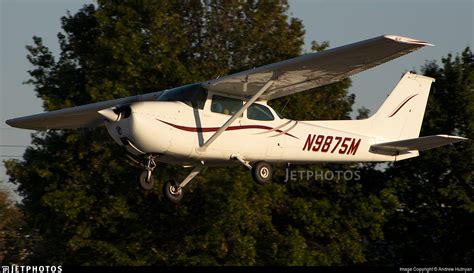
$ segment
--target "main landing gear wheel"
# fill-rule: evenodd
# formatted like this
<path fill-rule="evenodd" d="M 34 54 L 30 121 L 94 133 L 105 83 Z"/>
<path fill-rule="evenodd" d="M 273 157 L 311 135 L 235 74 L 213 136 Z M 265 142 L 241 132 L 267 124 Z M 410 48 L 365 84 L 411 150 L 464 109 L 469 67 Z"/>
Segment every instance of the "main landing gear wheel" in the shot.
<path fill-rule="evenodd" d="M 171 180 L 171 181 L 166 182 L 163 187 L 163 193 L 166 198 L 171 202 L 175 204 L 179 204 L 181 201 L 183 197 L 183 189 L 177 185 L 176 181 Z"/>
<path fill-rule="evenodd" d="M 139 181 L 139 186 L 144 190 L 148 191 L 154 188 L 154 178 L 151 173 L 152 172 L 147 171 L 143 171 L 139 176 L 138 183 Z"/>
<path fill-rule="evenodd" d="M 255 163 L 252 167 L 252 177 L 255 182 L 261 185 L 264 185 L 269 183 L 272 179 L 273 173 L 273 169 L 271 165 L 265 162 L 261 161 Z"/>

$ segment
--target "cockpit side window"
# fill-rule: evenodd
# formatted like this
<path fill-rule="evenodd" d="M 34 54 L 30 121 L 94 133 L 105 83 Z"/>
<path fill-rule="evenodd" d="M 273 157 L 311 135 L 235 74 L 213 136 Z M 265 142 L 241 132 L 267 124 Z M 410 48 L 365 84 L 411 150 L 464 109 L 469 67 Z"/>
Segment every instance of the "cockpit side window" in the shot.
<path fill-rule="evenodd" d="M 249 119 L 267 121 L 274 120 L 274 117 L 272 113 L 266 106 L 253 103 L 247 110 L 247 118 Z"/>
<path fill-rule="evenodd" d="M 165 91 L 158 99 L 158 101 L 179 101 L 184 103 L 194 108 L 203 109 L 207 98 L 207 89 L 202 88 L 200 84 L 194 84 L 196 85 L 191 85 Z"/>
<path fill-rule="evenodd" d="M 217 95 L 213 95 L 212 99 L 211 110 L 212 112 L 225 114 L 229 115 L 233 115 L 241 109 L 243 105 L 243 101 L 239 99 L 230 98 Z"/>

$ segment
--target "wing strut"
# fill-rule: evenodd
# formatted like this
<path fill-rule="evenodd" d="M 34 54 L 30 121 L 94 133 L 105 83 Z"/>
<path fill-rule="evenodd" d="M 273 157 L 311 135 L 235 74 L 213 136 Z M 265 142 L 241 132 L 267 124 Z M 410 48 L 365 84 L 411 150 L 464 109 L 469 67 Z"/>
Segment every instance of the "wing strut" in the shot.
<path fill-rule="evenodd" d="M 236 112 L 233 116 L 228 119 L 226 123 L 215 132 L 202 146 L 198 148 L 199 153 L 200 152 L 204 152 L 222 133 L 248 108 L 267 90 L 271 87 L 274 81 L 275 80 L 271 79 L 256 93 L 244 104 L 240 110 Z"/>

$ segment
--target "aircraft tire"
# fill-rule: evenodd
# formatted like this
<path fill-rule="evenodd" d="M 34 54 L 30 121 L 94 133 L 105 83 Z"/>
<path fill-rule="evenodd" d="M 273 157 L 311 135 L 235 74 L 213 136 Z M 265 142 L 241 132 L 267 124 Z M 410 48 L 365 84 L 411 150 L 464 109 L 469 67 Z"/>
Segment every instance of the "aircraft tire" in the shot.
<path fill-rule="evenodd" d="M 140 187 L 141 188 L 146 191 L 152 190 L 154 186 L 154 177 L 152 176 L 151 175 L 149 181 L 148 182 L 147 175 L 147 171 L 143 171 L 145 172 L 141 172 L 138 179 L 138 183 Z"/>
<path fill-rule="evenodd" d="M 252 177 L 254 181 L 258 184 L 263 185 L 270 183 L 272 179 L 273 173 L 273 169 L 271 165 L 265 162 L 261 161 L 259 161 L 254 164 L 252 168 Z"/>
<path fill-rule="evenodd" d="M 171 180 L 170 180 L 163 185 L 163 193 L 164 195 L 171 203 L 178 204 L 180 203 L 183 197 L 183 189 L 176 190 L 177 185 L 176 185 L 175 181 Z"/>

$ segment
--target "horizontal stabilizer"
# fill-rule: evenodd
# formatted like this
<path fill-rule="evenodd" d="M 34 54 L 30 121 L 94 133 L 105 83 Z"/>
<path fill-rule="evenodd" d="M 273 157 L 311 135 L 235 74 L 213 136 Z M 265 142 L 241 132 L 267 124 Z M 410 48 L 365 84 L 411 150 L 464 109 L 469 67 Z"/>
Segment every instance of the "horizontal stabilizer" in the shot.
<path fill-rule="evenodd" d="M 458 142 L 467 140 L 467 138 L 457 136 L 443 135 L 434 135 L 432 136 L 428 136 L 417 138 L 408 139 L 377 144 L 372 145 L 370 148 L 370 152 L 379 154 L 392 155 L 397 155 L 409 152 L 410 151 L 420 151 L 427 150 L 450 144 Z"/>

